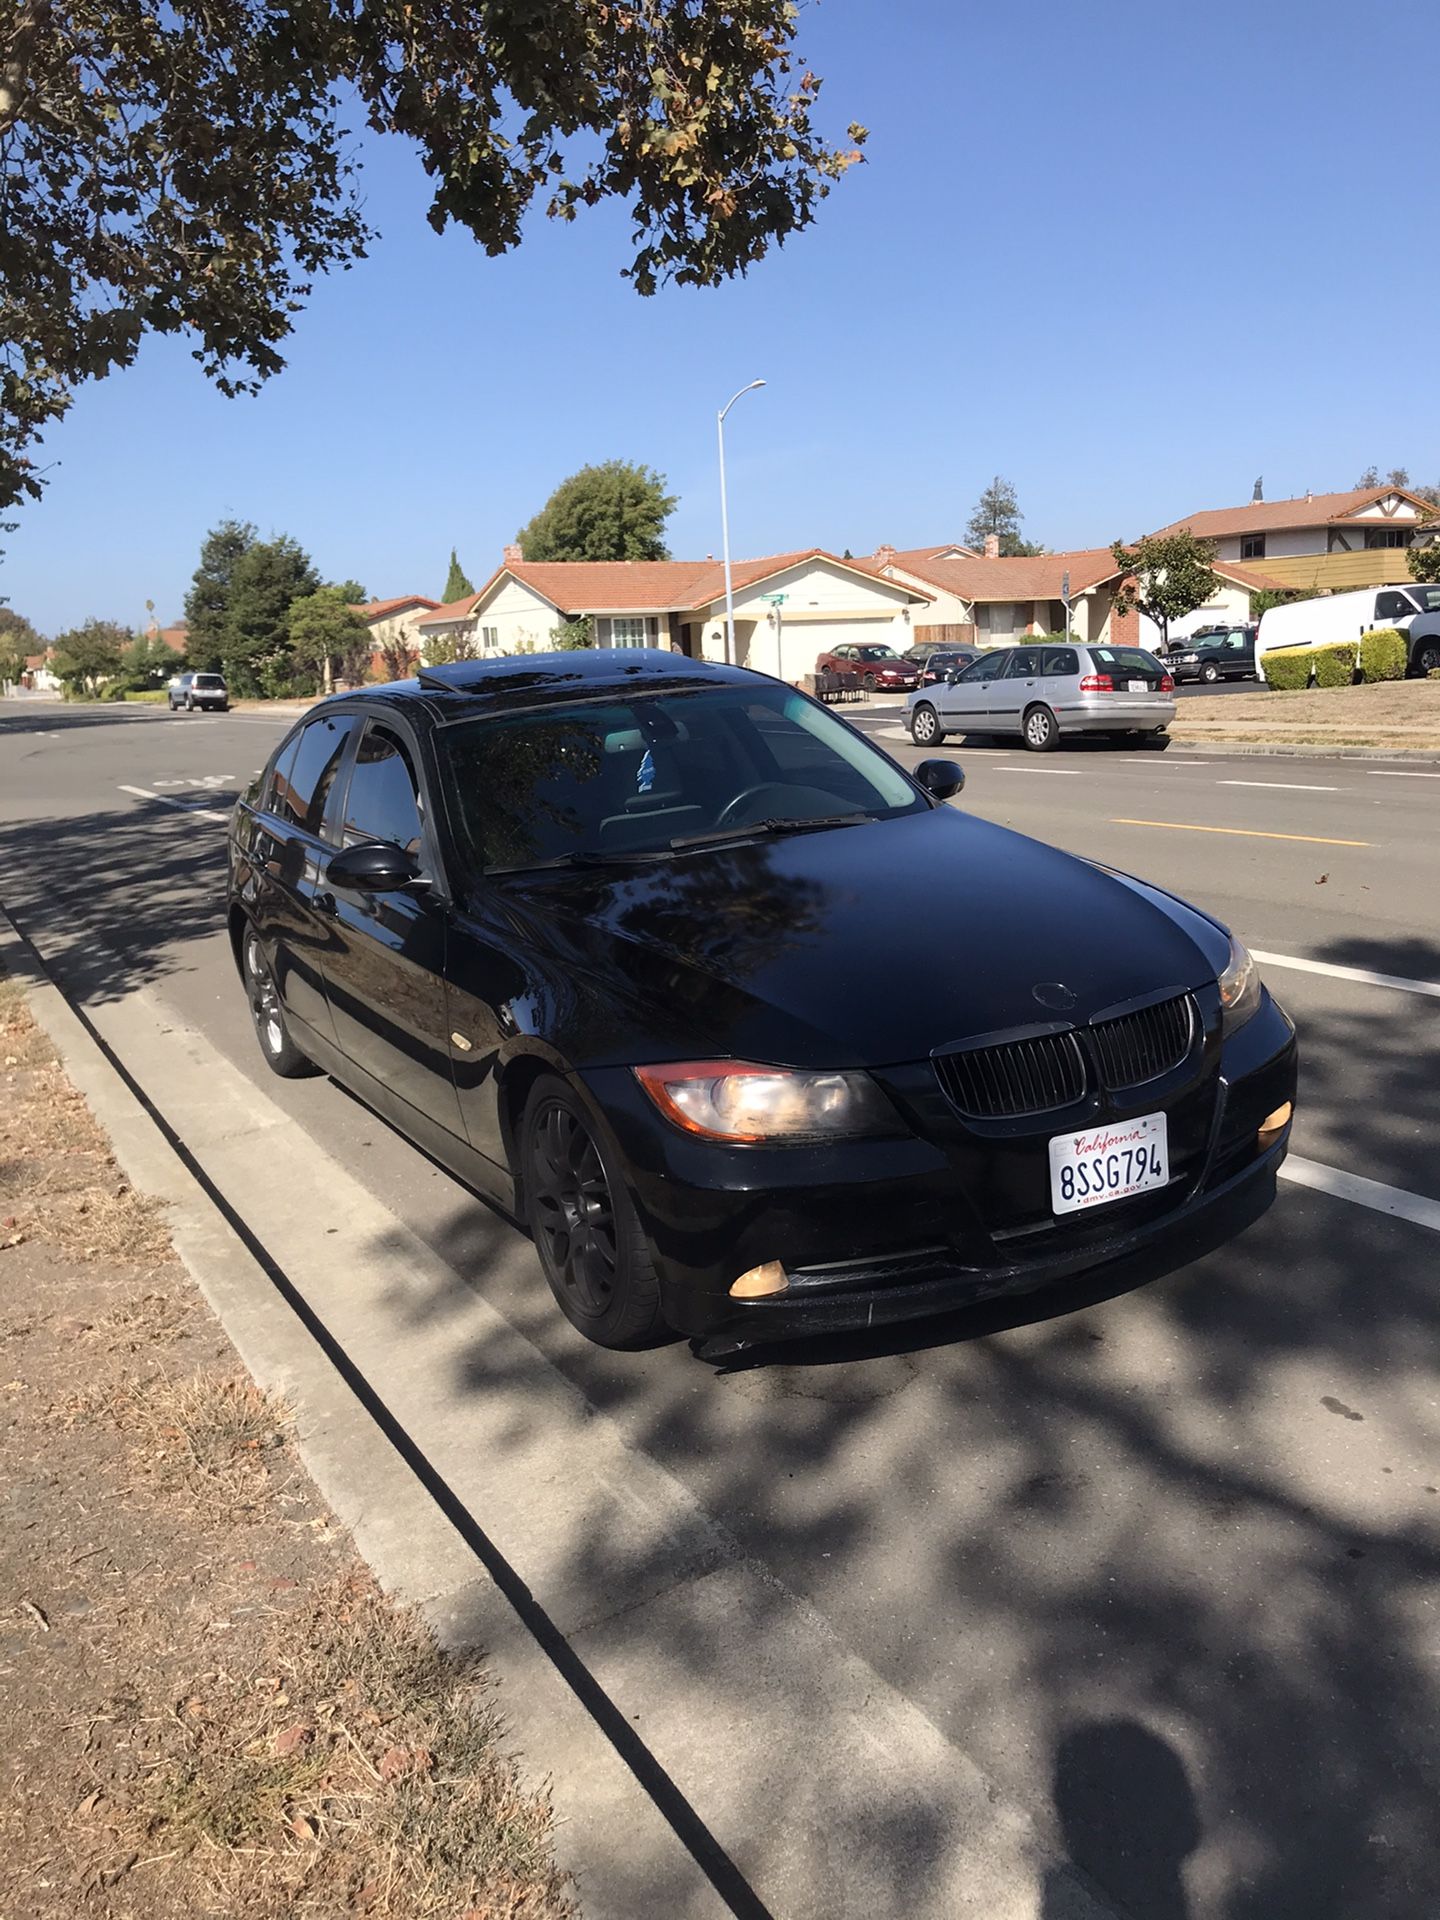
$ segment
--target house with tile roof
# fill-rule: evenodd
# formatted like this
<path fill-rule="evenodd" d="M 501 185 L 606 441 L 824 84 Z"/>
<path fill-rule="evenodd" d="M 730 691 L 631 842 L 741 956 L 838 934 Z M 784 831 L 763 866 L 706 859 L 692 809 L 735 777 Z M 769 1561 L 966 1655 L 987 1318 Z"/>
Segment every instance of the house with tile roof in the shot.
<path fill-rule="evenodd" d="M 726 658 L 724 571 L 718 561 L 527 562 L 519 545 L 506 548 L 500 565 L 478 592 L 422 616 L 416 625 L 423 645 L 426 639 L 460 639 L 477 655 L 548 649 L 556 628 L 574 619 L 587 619 L 598 647 L 667 647 L 694 657 Z M 736 662 L 793 681 L 813 672 L 817 656 L 843 642 L 880 641 L 902 651 L 912 642 L 912 618 L 934 602 L 931 588 L 886 575 L 874 562 L 843 559 L 819 548 L 732 563 Z"/>
<path fill-rule="evenodd" d="M 1036 634 L 1065 631 L 1064 588 L 1068 576 L 1070 599 L 1070 630 L 1080 642 L 1159 645 L 1159 629 L 1135 611 L 1117 616 L 1113 602 L 1122 578 L 1109 547 L 1011 558 L 957 547 L 900 550 L 881 547 L 871 561 L 889 576 L 926 588 L 933 596 L 931 606 L 915 621 L 915 639 L 970 640 L 982 646 L 1011 645 Z M 1257 569 L 1219 560 L 1215 567 L 1219 585 L 1206 604 L 1170 627 L 1172 642 L 1205 625 L 1247 622 L 1252 593 L 1278 587 L 1282 582 Z"/>
<path fill-rule="evenodd" d="M 1409 577 L 1406 552 L 1422 525 L 1436 519 L 1436 509 L 1421 497 L 1400 487 L 1382 485 L 1276 501 L 1254 500 L 1242 506 L 1197 511 L 1159 530 L 1164 535 L 1184 529 L 1216 542 L 1219 561 L 1258 569 L 1290 589 L 1326 588 L 1335 591 L 1406 581 Z"/>
<path fill-rule="evenodd" d="M 422 616 L 437 609 L 441 603 L 427 596 L 407 595 L 374 600 L 361 604 L 352 604 L 350 609 L 363 619 L 371 632 L 371 677 L 382 681 L 389 677 L 385 661 L 385 650 L 395 651 L 403 647 L 406 653 L 418 660 L 421 644 L 416 624 Z"/>

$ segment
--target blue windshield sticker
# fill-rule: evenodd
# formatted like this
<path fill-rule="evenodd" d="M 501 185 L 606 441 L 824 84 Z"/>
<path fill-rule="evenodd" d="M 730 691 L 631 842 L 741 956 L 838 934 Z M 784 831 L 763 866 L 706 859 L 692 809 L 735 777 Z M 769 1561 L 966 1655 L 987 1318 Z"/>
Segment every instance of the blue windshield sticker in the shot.
<path fill-rule="evenodd" d="M 637 791 L 642 794 L 649 794 L 653 788 L 655 779 L 655 769 L 652 752 L 647 748 L 637 772 Z"/>

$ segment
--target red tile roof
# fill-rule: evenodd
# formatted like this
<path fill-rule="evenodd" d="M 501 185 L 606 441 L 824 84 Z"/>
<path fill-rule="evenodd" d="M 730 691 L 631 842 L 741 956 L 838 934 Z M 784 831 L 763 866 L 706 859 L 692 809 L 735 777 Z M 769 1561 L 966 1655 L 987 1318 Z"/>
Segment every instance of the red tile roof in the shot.
<path fill-rule="evenodd" d="M 897 551 L 894 563 L 896 568 L 972 602 L 998 603 L 1061 598 L 1064 573 L 1069 572 L 1072 596 L 1117 575 L 1118 571 L 1112 552 L 1105 548 L 1035 556 L 988 558 L 980 557 L 932 558 L 935 549 Z"/>
<path fill-rule="evenodd" d="M 500 566 L 477 594 L 440 609 L 418 623 L 423 628 L 466 619 L 503 576 L 509 576 L 534 590 L 561 614 L 694 612 L 724 598 L 724 565 L 710 558 L 705 561 L 509 563 Z M 892 587 L 904 584 L 890 580 L 870 561 L 843 560 L 825 550 L 811 549 L 731 563 L 733 590 L 749 590 L 762 581 L 808 561 L 819 560 Z M 932 597 L 918 592 L 916 598 Z"/>
<path fill-rule="evenodd" d="M 1401 487 L 1377 486 L 1286 500 L 1252 502 L 1236 507 L 1203 510 L 1157 530 L 1162 536 L 1188 528 L 1199 537 L 1218 538 L 1257 532 L 1319 526 L 1345 520 L 1392 494 L 1416 507 L 1424 519 L 1435 511 L 1426 502 Z"/>
<path fill-rule="evenodd" d="M 366 622 L 375 622 L 413 607 L 421 607 L 431 610 L 437 609 L 441 604 L 428 597 L 417 595 L 408 595 L 372 601 L 364 604 L 351 606 L 351 610 L 357 612 Z"/>

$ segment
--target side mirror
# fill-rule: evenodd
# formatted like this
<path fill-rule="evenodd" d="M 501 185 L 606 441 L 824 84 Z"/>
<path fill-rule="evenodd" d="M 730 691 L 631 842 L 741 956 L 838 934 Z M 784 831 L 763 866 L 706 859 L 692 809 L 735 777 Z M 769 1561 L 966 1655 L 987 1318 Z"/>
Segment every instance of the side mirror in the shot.
<path fill-rule="evenodd" d="M 418 866 L 413 856 L 395 844 L 384 842 L 364 842 L 338 852 L 331 857 L 326 870 L 326 881 L 331 886 L 361 892 L 377 892 L 398 889 L 413 883 L 419 876 Z"/>
<path fill-rule="evenodd" d="M 965 782 L 965 773 L 958 763 L 948 759 L 937 758 L 924 760 L 914 769 L 914 779 L 936 800 L 947 800 L 963 789 Z"/>

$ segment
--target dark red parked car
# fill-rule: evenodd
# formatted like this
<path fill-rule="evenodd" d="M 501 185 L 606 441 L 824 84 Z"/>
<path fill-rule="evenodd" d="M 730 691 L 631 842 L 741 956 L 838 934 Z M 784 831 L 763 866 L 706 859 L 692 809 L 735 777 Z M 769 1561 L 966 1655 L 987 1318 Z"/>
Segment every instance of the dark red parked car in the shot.
<path fill-rule="evenodd" d="M 816 672 L 832 671 L 843 674 L 857 674 L 867 691 L 912 691 L 919 685 L 919 670 L 915 662 L 903 658 L 887 645 L 872 644 L 844 644 L 818 656 Z"/>

